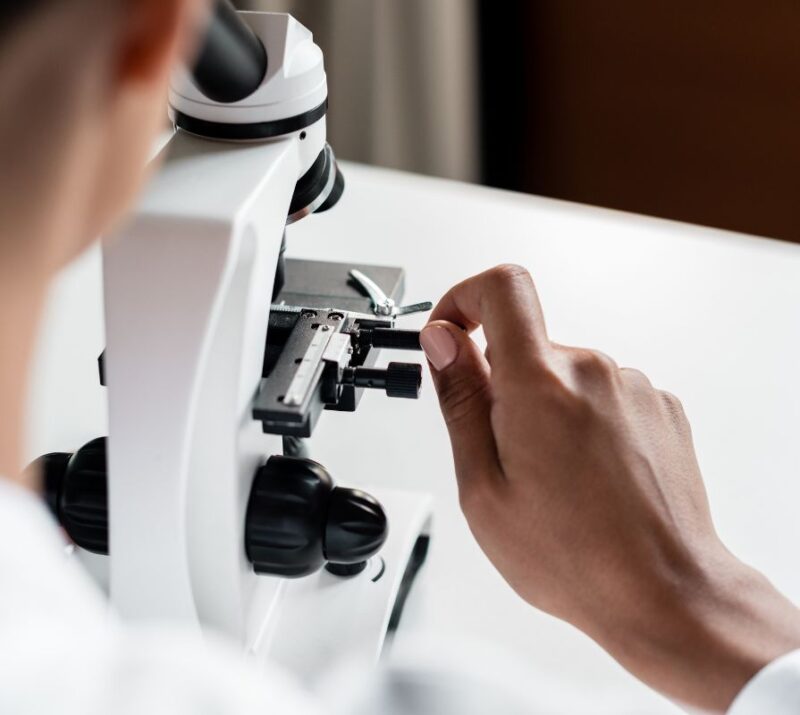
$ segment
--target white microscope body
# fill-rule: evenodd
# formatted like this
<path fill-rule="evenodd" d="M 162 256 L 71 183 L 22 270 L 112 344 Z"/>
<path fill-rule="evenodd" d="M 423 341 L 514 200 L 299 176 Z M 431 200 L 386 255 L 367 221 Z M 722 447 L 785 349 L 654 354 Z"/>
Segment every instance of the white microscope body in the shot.
<path fill-rule="evenodd" d="M 146 190 L 133 219 L 103 247 L 106 337 L 104 372 L 108 392 L 107 528 L 111 604 L 126 619 L 172 621 L 196 628 L 222 631 L 257 657 L 278 660 L 301 677 L 312 678 L 339 653 L 378 658 L 388 630 L 395 627 L 412 577 L 423 559 L 431 512 L 427 496 L 388 491 L 377 492 L 390 526 L 379 551 L 362 560 L 346 559 L 342 570 L 319 568 L 331 559 L 333 513 L 313 514 L 294 491 L 286 499 L 293 516 L 284 516 L 272 492 L 254 506 L 259 497 L 253 481 L 265 464 L 290 466 L 281 483 L 306 484 L 290 474 L 297 457 L 282 456 L 287 435 L 309 435 L 321 407 L 332 407 L 345 389 L 351 396 L 380 371 L 348 366 L 360 326 L 381 327 L 389 335 L 397 310 L 391 298 L 379 305 L 368 277 L 364 288 L 373 302 L 374 314 L 333 312 L 343 306 L 273 306 L 286 225 L 335 201 L 343 188 L 335 161 L 325 140 L 326 78 L 321 53 L 310 32 L 286 14 L 239 13 L 266 50 L 266 70 L 255 90 L 235 101 L 213 101 L 199 89 L 195 78 L 183 70 L 172 83 L 170 109 L 178 129 L 162 151 L 162 164 Z M 254 419 L 254 401 L 268 392 L 272 377 L 265 377 L 265 335 L 269 341 L 270 317 L 316 314 L 339 322 L 312 326 L 285 394 L 272 398 L 307 421 L 277 425 L 266 418 Z M 267 523 L 247 524 L 247 539 L 265 539 L 281 560 L 308 546 L 308 538 L 322 545 L 315 562 L 291 572 L 254 567 L 256 546 L 246 541 L 246 521 L 267 513 Z M 349 490 L 345 505 L 344 530 L 352 526 L 349 508 L 379 511 L 369 496 Z M 321 518 L 319 534 L 295 542 L 290 532 L 295 522 Z M 332 493 L 324 475 L 316 493 L 327 499 Z"/>

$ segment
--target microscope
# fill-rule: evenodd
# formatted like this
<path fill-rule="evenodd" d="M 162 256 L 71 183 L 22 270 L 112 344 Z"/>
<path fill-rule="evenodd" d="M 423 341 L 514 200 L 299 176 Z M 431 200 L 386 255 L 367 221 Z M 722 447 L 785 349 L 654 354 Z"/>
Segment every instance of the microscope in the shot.
<path fill-rule="evenodd" d="M 420 350 L 418 333 L 395 326 L 402 314 L 430 310 L 430 303 L 401 306 L 404 277 L 400 268 L 286 259 L 284 253 L 293 222 L 333 208 L 344 191 L 344 180 L 326 138 L 327 87 L 322 53 L 309 31 L 287 14 L 236 11 L 226 0 L 216 3 L 196 64 L 175 74 L 168 101 L 175 131 L 161 152 L 159 166 L 129 223 L 103 245 L 106 348 L 100 359 L 100 379 L 108 391 L 108 433 L 71 453 L 50 453 L 40 458 L 48 504 L 74 545 L 74 555 L 89 565 L 122 619 L 178 623 L 199 633 L 221 632 L 241 645 L 243 652 L 284 665 L 302 679 L 314 679 L 336 658 L 346 655 L 375 660 L 399 622 L 407 594 L 428 550 L 431 509 L 427 495 L 384 489 L 362 491 L 337 484 L 326 468 L 313 460 L 312 436 L 320 419 L 351 419 L 326 413 L 356 411 L 365 389 L 380 389 L 390 398 L 417 398 L 421 382 L 421 365 L 403 362 L 378 365 L 379 349 Z M 342 445 L 356 459 L 357 445 Z"/>

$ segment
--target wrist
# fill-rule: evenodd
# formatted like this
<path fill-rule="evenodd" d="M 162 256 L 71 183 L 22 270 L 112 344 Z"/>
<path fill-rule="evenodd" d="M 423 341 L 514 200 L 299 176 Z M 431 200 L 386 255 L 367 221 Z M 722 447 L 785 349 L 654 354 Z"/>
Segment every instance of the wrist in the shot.
<path fill-rule="evenodd" d="M 800 647 L 800 610 L 774 588 L 763 575 L 739 561 L 721 547 L 651 583 L 649 597 L 638 599 L 639 606 L 631 610 L 632 616 L 628 626 L 617 630 L 609 638 L 609 650 L 626 667 L 643 680 L 666 694 L 685 703 L 713 710 L 725 710 L 748 681 L 761 669 L 778 657 Z"/>

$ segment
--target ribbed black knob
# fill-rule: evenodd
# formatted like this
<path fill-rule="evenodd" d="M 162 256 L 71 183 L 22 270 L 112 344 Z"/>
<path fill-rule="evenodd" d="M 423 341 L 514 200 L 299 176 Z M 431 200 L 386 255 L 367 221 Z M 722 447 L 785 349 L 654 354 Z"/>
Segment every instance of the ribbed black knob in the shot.
<path fill-rule="evenodd" d="M 415 399 L 419 397 L 422 379 L 422 368 L 420 364 L 410 363 L 390 362 L 387 369 L 386 390 L 386 394 L 391 397 L 397 397 Z"/>
<path fill-rule="evenodd" d="M 68 463 L 72 455 L 68 453 L 55 452 L 46 454 L 35 460 L 31 466 L 41 477 L 45 499 L 48 507 L 55 518 L 60 521 L 59 512 L 59 504 L 61 489 Z"/>
<path fill-rule="evenodd" d="M 360 490 L 341 488 L 335 488 L 331 496 L 325 535 L 325 555 L 328 561 L 340 564 L 352 564 L 365 561 L 379 551 L 386 539 L 388 532 L 388 521 L 381 505 L 374 497 Z"/>
<path fill-rule="evenodd" d="M 422 378 L 422 368 L 420 364 L 410 363 L 391 362 L 386 369 L 376 368 L 354 367 L 345 368 L 342 377 L 342 384 L 347 384 L 365 388 L 384 389 L 388 396 L 415 399 L 419 397 Z"/>
<path fill-rule="evenodd" d="M 245 534 L 246 553 L 256 572 L 287 577 L 300 577 L 313 573 L 328 561 L 353 564 L 366 560 L 382 547 L 388 530 L 386 517 L 379 503 L 372 497 L 360 491 L 334 487 L 330 475 L 322 465 L 305 458 L 273 456 L 257 471 L 252 487 L 246 515 Z"/>
<path fill-rule="evenodd" d="M 83 548 L 95 553 L 108 554 L 108 512 L 106 438 L 102 437 L 91 441 L 75 453 L 69 461 L 61 491 L 60 506 L 60 520 L 65 529 L 75 543 Z"/>
<path fill-rule="evenodd" d="M 324 564 L 323 539 L 330 495 L 333 490 L 333 482 L 327 470 L 321 465 L 308 459 L 273 455 L 257 472 L 251 490 L 245 521 L 245 547 L 247 556 L 257 573 L 266 573 L 289 577 L 300 577 L 314 572 Z"/>
<path fill-rule="evenodd" d="M 102 437 L 91 441 L 73 454 L 63 453 L 50 453 L 36 460 L 33 465 L 42 471 L 46 500 L 50 509 L 75 544 L 94 553 L 108 554 L 108 516 L 106 450 L 106 438 Z"/>

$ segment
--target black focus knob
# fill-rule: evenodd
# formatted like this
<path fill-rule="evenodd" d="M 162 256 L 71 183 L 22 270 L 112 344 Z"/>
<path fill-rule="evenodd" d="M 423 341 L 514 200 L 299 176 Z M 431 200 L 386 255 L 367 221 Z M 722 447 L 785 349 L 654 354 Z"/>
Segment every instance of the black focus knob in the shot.
<path fill-rule="evenodd" d="M 245 546 L 247 555 L 257 573 L 266 573 L 289 577 L 299 577 L 314 572 L 324 564 L 323 543 L 324 529 L 333 481 L 325 468 L 309 459 L 273 455 L 257 472 L 250 493 L 245 522 Z"/>
<path fill-rule="evenodd" d="M 33 466 L 42 473 L 46 500 L 50 509 L 75 544 L 94 553 L 108 554 L 108 515 L 106 449 L 106 438 L 102 437 L 91 441 L 73 454 L 65 453 L 52 453 L 44 455 L 35 461 Z"/>
<path fill-rule="evenodd" d="M 309 459 L 274 455 L 257 471 L 252 487 L 246 515 L 245 534 L 246 553 L 256 572 L 287 577 L 300 577 L 313 573 L 327 562 L 354 564 L 363 562 L 378 551 L 384 543 L 388 531 L 386 517 L 379 503 L 372 497 L 360 491 L 335 487 L 329 474 L 323 466 Z"/>
<path fill-rule="evenodd" d="M 35 460 L 30 468 L 41 477 L 45 500 L 49 509 L 55 518 L 60 521 L 59 510 L 60 493 L 68 463 L 72 455 L 71 453 L 52 452 L 44 455 Z"/>
<path fill-rule="evenodd" d="M 381 505 L 374 497 L 360 490 L 341 488 L 335 488 L 331 495 L 325 533 L 324 549 L 327 560 L 337 564 L 354 564 L 363 562 L 379 551 L 386 539 L 388 532 L 388 521 Z"/>

